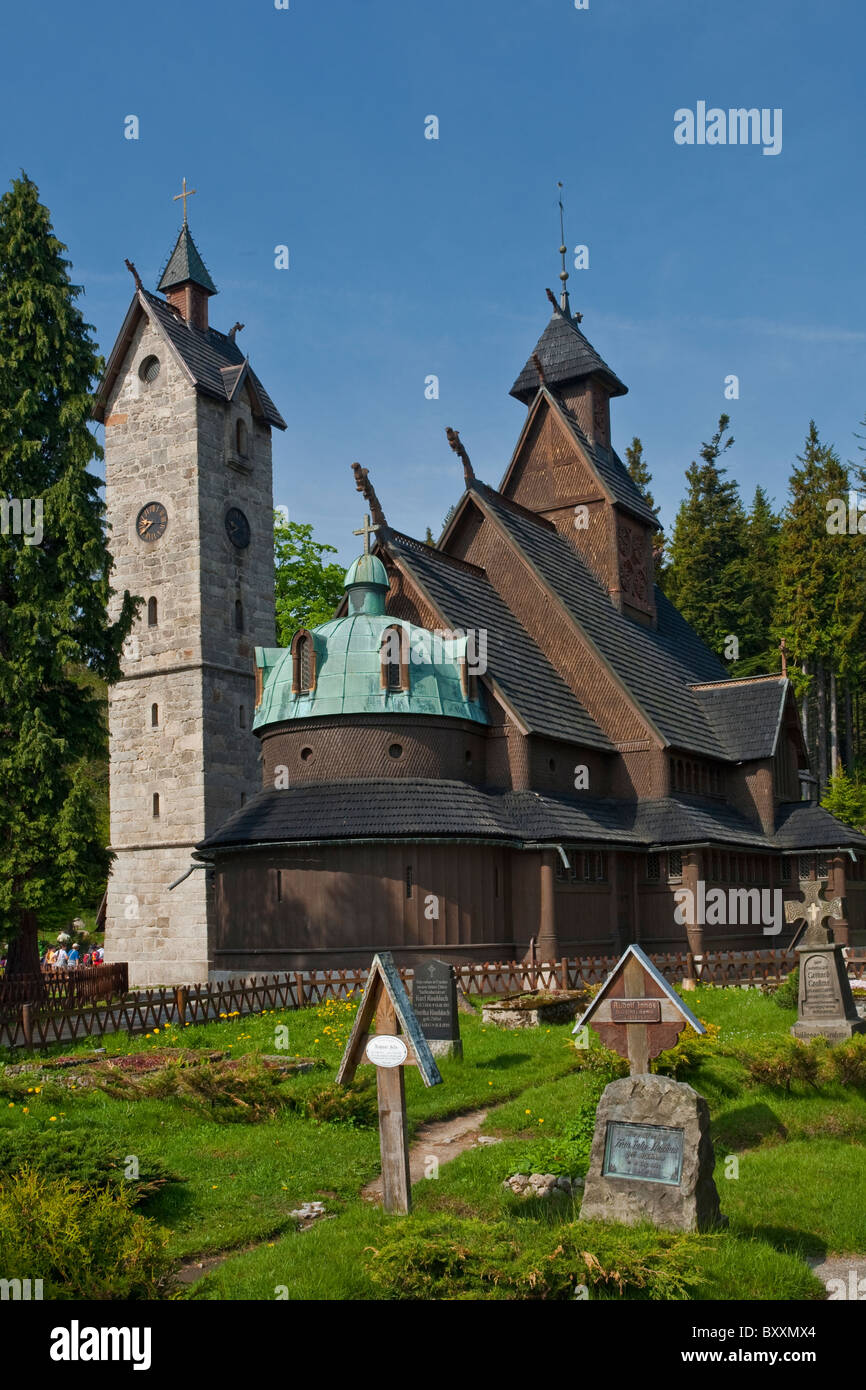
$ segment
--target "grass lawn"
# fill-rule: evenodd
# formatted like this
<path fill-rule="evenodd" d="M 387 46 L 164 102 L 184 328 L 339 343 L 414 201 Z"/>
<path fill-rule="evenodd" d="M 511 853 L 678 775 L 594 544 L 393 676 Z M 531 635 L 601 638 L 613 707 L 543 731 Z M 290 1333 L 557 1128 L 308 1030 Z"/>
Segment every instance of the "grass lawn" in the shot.
<path fill-rule="evenodd" d="M 548 1203 L 517 1198 L 502 1187 L 503 1179 L 560 1153 L 573 1156 L 588 1140 L 595 1101 L 607 1076 L 584 1066 L 566 1025 L 512 1032 L 482 1025 L 480 1017 L 460 1016 L 466 1060 L 440 1063 L 445 1084 L 426 1091 L 414 1069 L 407 1069 L 406 1088 L 411 1134 L 424 1122 L 484 1107 L 491 1110 L 481 1130 L 502 1142 L 469 1150 L 439 1169 L 438 1178 L 415 1183 L 411 1218 L 387 1217 L 358 1193 L 379 1172 L 378 1131 L 358 1123 L 318 1121 L 303 1112 L 332 1081 L 353 1016 L 353 1006 L 341 1003 L 180 1028 L 170 1026 L 131 1040 L 124 1034 L 103 1039 L 108 1057 L 175 1047 L 217 1050 L 234 1059 L 260 1053 L 318 1059 L 322 1067 L 278 1082 L 275 1113 L 257 1123 L 228 1123 L 205 1106 L 174 1098 L 126 1098 L 61 1084 L 47 1071 L 38 1078 L 0 1074 L 0 1131 L 22 1127 L 103 1134 L 123 1163 L 131 1156 L 158 1158 L 180 1178 L 147 1199 L 139 1210 L 169 1230 L 170 1251 L 178 1262 L 222 1251 L 235 1252 L 186 1294 L 203 1299 L 364 1299 L 401 1297 L 537 1297 L 535 1265 L 547 1275 L 567 1262 L 576 1279 L 595 1256 L 605 1270 L 634 1269 L 634 1281 L 623 1290 L 612 1275 L 592 1283 L 590 1297 L 815 1298 L 825 1294 L 803 1257 L 866 1252 L 866 1210 L 856 1196 L 862 1184 L 866 1114 L 865 1092 L 822 1081 L 819 1091 L 795 1083 L 791 1092 L 749 1083 L 744 1065 L 728 1051 L 786 1037 L 795 1015 L 756 991 L 703 988 L 687 997 L 691 1008 L 721 1031 L 688 1072 L 679 1074 L 709 1100 L 717 1159 L 716 1180 L 729 1229 L 704 1235 L 666 1237 L 657 1231 L 575 1225 L 580 1198 Z M 291 1211 L 310 1199 L 323 1201 L 331 1218 L 299 1232 Z M 95 1045 L 87 1041 L 43 1054 L 87 1055 Z M 469 1252 L 456 1273 L 443 1273 L 456 1247 Z M 552 1284 L 547 1296 L 570 1296 Z"/>

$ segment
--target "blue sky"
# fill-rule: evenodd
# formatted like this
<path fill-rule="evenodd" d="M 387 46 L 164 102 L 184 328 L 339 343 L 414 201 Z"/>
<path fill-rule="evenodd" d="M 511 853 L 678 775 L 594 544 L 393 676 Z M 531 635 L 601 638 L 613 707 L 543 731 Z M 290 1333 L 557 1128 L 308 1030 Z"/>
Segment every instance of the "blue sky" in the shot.
<path fill-rule="evenodd" d="M 634 433 L 641 435 L 666 524 L 682 495 L 684 470 L 725 409 L 737 438 L 727 462 L 748 497 L 759 481 L 779 502 L 811 415 L 845 459 L 856 455 L 855 430 L 866 412 L 862 64 L 866 26 L 862 9 L 838 0 L 735 0 L 709 7 L 690 0 L 590 0 L 586 11 L 565 0 L 302 0 L 279 12 L 271 0 L 122 6 L 97 0 L 82 7 L 51 2 L 6 10 L 6 62 L 0 100 L 3 186 L 22 167 L 36 180 L 87 294 L 82 304 L 103 352 L 109 352 L 132 294 L 125 255 L 152 288 L 178 234 L 180 177 L 199 190 L 190 203 L 190 226 L 221 294 L 210 305 L 215 326 L 247 325 L 240 340 L 290 427 L 275 439 L 275 499 L 351 559 L 362 508 L 349 468 L 355 458 L 369 468 L 391 524 L 414 534 L 435 531 L 462 489 L 462 473 L 444 438 L 448 424 L 460 430 L 479 477 L 498 484 L 522 424 L 525 409 L 506 394 L 549 317 L 544 287 L 557 288 L 559 235 L 556 181 L 565 182 L 566 241 L 590 248 L 590 269 L 572 272 L 570 288 L 589 340 L 631 389 L 611 406 L 614 443 L 621 455 Z M 783 109 L 783 151 L 766 157 L 759 147 L 675 145 L 674 111 L 697 104 Z M 277 244 L 290 246 L 290 270 L 273 268 Z M 740 400 L 724 401 L 724 377 L 740 379 Z M 440 399 L 424 399 L 427 374 L 440 377 Z M 139 140 L 124 139 L 124 117 L 140 120 Z M 439 117 L 439 141 L 424 139 L 424 120 Z"/>

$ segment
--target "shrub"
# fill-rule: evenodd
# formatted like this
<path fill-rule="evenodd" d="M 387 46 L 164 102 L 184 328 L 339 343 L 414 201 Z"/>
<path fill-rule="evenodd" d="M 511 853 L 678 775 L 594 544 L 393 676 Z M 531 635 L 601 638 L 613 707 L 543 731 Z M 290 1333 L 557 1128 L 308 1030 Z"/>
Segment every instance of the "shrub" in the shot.
<path fill-rule="evenodd" d="M 186 1107 L 205 1111 L 210 1118 L 220 1122 L 254 1123 L 269 1118 L 291 1103 L 291 1097 L 280 1087 L 283 1079 L 279 1072 L 266 1066 L 252 1055 L 238 1060 L 207 1060 L 198 1065 L 189 1065 L 184 1061 L 172 1061 L 152 1074 L 136 1075 L 107 1062 L 93 1069 L 93 1083 L 113 1098 L 130 1100 L 178 1098 Z"/>
<path fill-rule="evenodd" d="M 736 1055 L 746 1068 L 753 1083 L 765 1085 L 772 1088 L 783 1088 L 790 1094 L 793 1082 L 799 1082 L 817 1089 L 818 1078 L 825 1063 L 827 1048 L 826 1039 L 815 1038 L 808 1044 L 791 1036 L 778 1043 L 766 1045 L 757 1052 L 738 1051 Z"/>
<path fill-rule="evenodd" d="M 103 1134 L 81 1128 L 47 1129 L 43 1131 L 28 1127 L 0 1131 L 0 1181 L 28 1167 L 45 1179 L 72 1181 L 95 1190 L 114 1190 L 121 1188 L 130 1192 L 133 1204 L 138 1203 L 168 1183 L 181 1180 L 158 1159 L 138 1154 L 138 1178 L 127 1179 L 125 1175 L 125 1155 Z"/>
<path fill-rule="evenodd" d="M 796 1009 L 798 1004 L 799 978 L 799 966 L 796 966 L 788 975 L 782 983 L 775 991 L 772 996 L 773 1000 L 779 1007 L 787 1009 Z"/>
<path fill-rule="evenodd" d="M 859 1089 L 866 1089 L 866 1035 L 860 1034 L 830 1048 L 827 1057 L 827 1068 L 832 1077 L 843 1085 Z"/>
<path fill-rule="evenodd" d="M 687 1024 L 674 1047 L 659 1053 L 652 1065 L 656 1073 L 668 1076 L 676 1080 L 695 1071 L 707 1058 L 716 1052 L 720 1031 L 719 1025 L 705 1024 L 707 1030 L 704 1035 L 697 1034 Z"/>
<path fill-rule="evenodd" d="M 378 1122 L 378 1106 L 376 1092 L 371 1082 L 363 1082 L 353 1087 L 344 1087 L 333 1083 L 310 1092 L 299 1101 L 298 1107 L 306 1117 L 323 1122 L 338 1123 L 357 1128 L 367 1128 L 376 1126 Z"/>
<path fill-rule="evenodd" d="M 692 1238 L 659 1231 L 572 1224 L 548 1227 L 437 1216 L 416 1217 L 394 1229 L 380 1248 L 371 1250 L 365 1267 L 372 1281 L 393 1299 L 458 1300 L 573 1300 L 576 1286 L 584 1284 L 592 1298 L 684 1299 L 692 1296 L 699 1282 L 693 1268 Z"/>
<path fill-rule="evenodd" d="M 94 1190 L 63 1180 L 45 1179 L 29 1167 L 16 1176 L 0 1179 L 0 1267 L 4 1278 L 43 1279 L 43 1298 L 53 1300 L 120 1300 L 159 1299 L 171 1296 L 170 1259 L 166 1251 L 168 1233 L 132 1210 L 132 1195 L 122 1190 Z"/>

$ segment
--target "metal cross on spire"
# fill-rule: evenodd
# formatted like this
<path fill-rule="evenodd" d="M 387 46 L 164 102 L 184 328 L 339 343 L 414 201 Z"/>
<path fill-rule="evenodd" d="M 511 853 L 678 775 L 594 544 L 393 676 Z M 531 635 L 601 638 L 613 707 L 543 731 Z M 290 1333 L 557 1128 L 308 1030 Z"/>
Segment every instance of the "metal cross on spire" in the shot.
<path fill-rule="evenodd" d="M 198 190 L 187 190 L 185 176 L 182 181 L 182 193 L 173 196 L 173 201 L 183 200 L 183 225 L 187 226 L 187 205 L 186 201 L 189 196 L 193 196 Z"/>
<path fill-rule="evenodd" d="M 364 555 L 370 555 L 370 536 L 375 534 L 379 528 L 378 524 L 371 524 L 371 518 L 369 514 L 365 514 L 362 527 L 353 531 L 353 535 L 363 536 L 364 540 Z"/>
<path fill-rule="evenodd" d="M 567 248 L 565 243 L 564 228 L 564 211 L 562 199 L 563 182 L 558 180 L 560 221 L 561 235 L 560 253 L 562 258 L 562 269 L 560 273 L 561 286 L 560 307 L 563 312 L 570 315 L 569 296 L 567 286 L 569 275 L 566 269 L 566 254 Z"/>

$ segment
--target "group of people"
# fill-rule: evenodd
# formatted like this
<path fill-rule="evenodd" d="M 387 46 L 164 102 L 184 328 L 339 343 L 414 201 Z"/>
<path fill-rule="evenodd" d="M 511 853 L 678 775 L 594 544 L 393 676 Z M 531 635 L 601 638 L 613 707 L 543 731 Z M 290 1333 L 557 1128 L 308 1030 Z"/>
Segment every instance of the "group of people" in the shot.
<path fill-rule="evenodd" d="M 41 967 L 51 969 L 72 969 L 99 965 L 103 963 L 104 951 L 102 947 L 96 947 L 83 953 L 78 943 L 73 943 L 68 950 L 62 945 L 55 948 L 50 948 L 46 950 L 41 960 Z"/>

